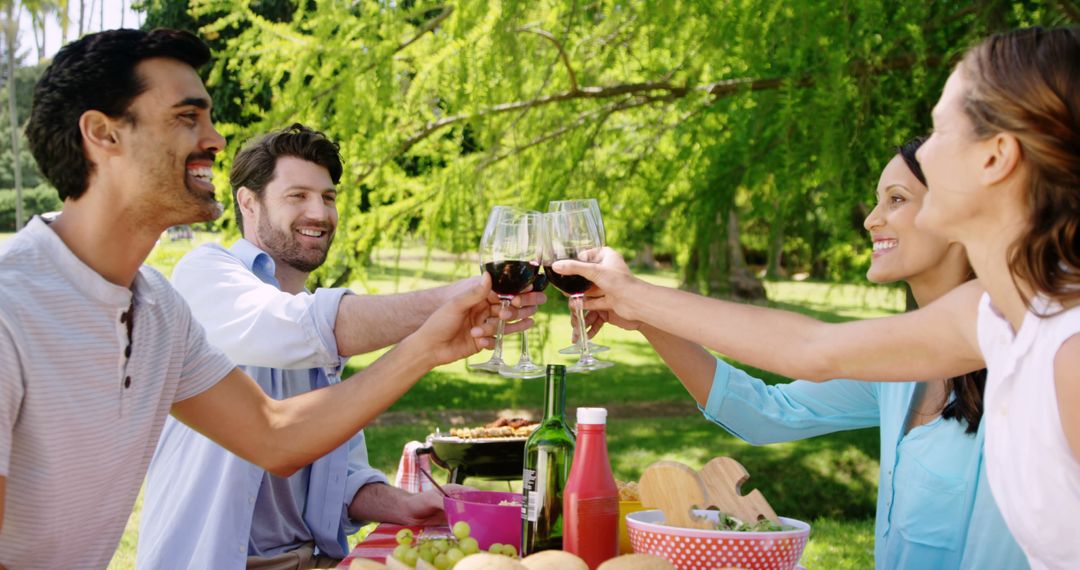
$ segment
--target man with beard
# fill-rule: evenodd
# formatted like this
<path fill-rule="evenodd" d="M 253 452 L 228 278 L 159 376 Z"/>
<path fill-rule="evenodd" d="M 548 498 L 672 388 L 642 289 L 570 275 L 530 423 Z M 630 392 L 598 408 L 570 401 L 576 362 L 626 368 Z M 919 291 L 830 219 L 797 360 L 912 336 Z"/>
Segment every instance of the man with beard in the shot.
<path fill-rule="evenodd" d="M 434 366 L 464 357 L 493 344 L 495 302 L 487 280 L 471 288 L 436 311 L 423 325 L 354 379 L 285 400 L 270 399 L 249 376 L 211 345 L 179 295 L 157 271 L 141 265 L 163 231 L 173 225 L 209 220 L 221 214 L 209 176 L 213 158 L 225 143 L 210 119 L 211 101 L 196 70 L 210 60 L 209 49 L 192 34 L 173 30 L 113 30 L 85 36 L 61 49 L 36 85 L 27 135 L 35 161 L 64 201 L 63 213 L 51 224 L 36 218 L 0 249 L 0 568 L 107 567 L 133 507 L 164 421 L 169 414 L 239 455 L 277 475 L 288 476 L 345 443 Z"/>
<path fill-rule="evenodd" d="M 343 170 L 337 146 L 320 133 L 298 124 L 252 141 L 235 156 L 230 176 L 236 215 L 243 237 L 228 249 L 210 243 L 195 249 L 177 263 L 172 281 L 206 331 L 209 341 L 237 361 L 271 398 L 285 398 L 337 382 L 347 357 L 387 346 L 408 335 L 458 290 L 472 288 L 479 278 L 468 279 L 452 285 L 404 295 L 368 296 L 351 295 L 347 289 L 304 290 L 309 273 L 324 263 L 337 226 L 336 188 Z M 365 521 L 422 524 L 443 522 L 441 495 L 433 490 L 415 495 L 388 485 L 385 476 L 368 465 L 363 431 L 350 441 L 287 478 L 276 476 L 240 458 L 179 422 L 168 420 L 149 471 L 139 537 L 138 566 L 149 568 L 333 568 L 347 553 L 347 538 Z M 527 304 L 543 302 L 542 293 L 522 297 Z"/>

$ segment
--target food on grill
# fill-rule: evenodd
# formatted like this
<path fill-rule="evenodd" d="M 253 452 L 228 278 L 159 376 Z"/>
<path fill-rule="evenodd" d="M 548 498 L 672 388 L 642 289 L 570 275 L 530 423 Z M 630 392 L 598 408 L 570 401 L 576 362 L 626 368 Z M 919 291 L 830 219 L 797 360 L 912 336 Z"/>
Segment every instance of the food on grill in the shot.
<path fill-rule="evenodd" d="M 534 431 L 539 424 L 534 421 L 521 418 L 500 418 L 481 427 L 461 428 L 453 428 L 449 431 L 451 436 L 466 439 L 509 438 L 525 438 Z"/>

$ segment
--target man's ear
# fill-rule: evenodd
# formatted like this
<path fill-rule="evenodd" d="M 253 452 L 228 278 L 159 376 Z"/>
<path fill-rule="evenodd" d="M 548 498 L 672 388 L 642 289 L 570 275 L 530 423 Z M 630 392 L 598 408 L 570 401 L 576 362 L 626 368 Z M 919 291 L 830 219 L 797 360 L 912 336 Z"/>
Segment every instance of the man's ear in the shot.
<path fill-rule="evenodd" d="M 246 186 L 241 186 L 237 192 L 237 202 L 245 219 L 250 219 L 254 220 L 255 212 L 255 206 L 258 198 L 254 192 Z"/>
<path fill-rule="evenodd" d="M 987 153 L 981 169 L 982 182 L 988 186 L 998 183 L 1008 178 L 1018 167 L 1022 158 L 1023 151 L 1019 141 L 1015 135 L 1001 131 L 983 143 Z"/>
<path fill-rule="evenodd" d="M 94 154 L 117 154 L 120 150 L 120 137 L 118 131 L 118 122 L 98 110 L 88 110 L 81 115 L 78 124 L 85 144 L 89 153 Z"/>

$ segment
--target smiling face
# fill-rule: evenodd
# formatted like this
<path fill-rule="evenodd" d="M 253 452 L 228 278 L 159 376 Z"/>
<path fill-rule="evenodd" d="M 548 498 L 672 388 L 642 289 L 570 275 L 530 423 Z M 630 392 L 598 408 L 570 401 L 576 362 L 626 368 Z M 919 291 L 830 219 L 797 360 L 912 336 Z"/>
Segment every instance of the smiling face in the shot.
<path fill-rule="evenodd" d="M 950 247 L 949 240 L 916 228 L 915 222 L 928 192 L 908 167 L 901 156 L 897 155 L 887 165 L 882 173 L 876 190 L 877 204 L 864 221 L 864 226 L 871 235 L 873 250 L 871 265 L 866 277 L 872 282 L 881 283 L 916 279 L 921 275 L 934 270 L 942 264 Z"/>
<path fill-rule="evenodd" d="M 153 217 L 165 226 L 216 219 L 222 212 L 222 206 L 216 199 L 210 175 L 215 154 L 223 148 L 225 141 L 214 128 L 210 116 L 210 98 L 195 70 L 183 62 L 166 58 L 150 58 L 136 65 L 136 72 L 148 88 L 133 100 L 127 111 L 128 118 L 120 132 L 127 149 L 123 166 L 134 192 L 138 192 L 143 203 L 139 209 L 143 215 Z"/>
<path fill-rule="evenodd" d="M 291 156 L 283 156 L 277 159 L 273 178 L 267 185 L 260 198 L 246 189 L 240 199 L 248 202 L 244 215 L 245 223 L 254 225 L 255 232 L 245 231 L 247 238 L 265 251 L 279 264 L 283 263 L 303 273 L 311 272 L 323 264 L 332 243 L 338 220 L 336 205 L 336 190 L 327 169 L 315 163 Z"/>

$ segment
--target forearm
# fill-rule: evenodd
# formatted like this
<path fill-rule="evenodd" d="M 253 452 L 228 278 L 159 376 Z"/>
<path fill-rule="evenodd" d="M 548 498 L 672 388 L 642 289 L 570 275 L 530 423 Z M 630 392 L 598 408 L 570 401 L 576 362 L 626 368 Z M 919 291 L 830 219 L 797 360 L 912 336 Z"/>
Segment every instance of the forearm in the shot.
<path fill-rule="evenodd" d="M 893 317 L 833 324 L 821 322 L 797 313 L 718 300 L 634 280 L 633 284 L 618 293 L 617 311 L 625 318 L 637 320 L 674 335 L 704 346 L 750 365 L 792 377 L 819 381 L 837 377 L 867 380 L 896 381 L 950 377 L 982 367 L 981 354 L 957 327 L 972 321 L 963 311 L 975 312 L 978 290 L 970 288 L 947 304 Z"/>
<path fill-rule="evenodd" d="M 651 326 L 646 325 L 641 328 L 642 333 L 695 400 L 703 406 L 707 403 L 715 371 L 716 363 L 715 357 L 699 345 Z"/>
<path fill-rule="evenodd" d="M 349 356 L 371 352 L 397 343 L 420 327 L 431 314 L 461 290 L 465 282 L 461 281 L 453 284 L 421 291 L 390 295 L 348 295 L 343 298 L 339 306 L 334 332 L 336 337 L 339 354 Z"/>
<path fill-rule="evenodd" d="M 396 487 L 384 484 L 376 483 L 365 485 L 359 489 L 348 507 L 349 517 L 355 521 L 374 521 L 398 524 L 409 524 L 403 514 L 402 503 L 410 498 L 412 494 Z"/>
<path fill-rule="evenodd" d="M 280 401 L 267 397 L 253 380 L 238 369 L 211 389 L 197 396 L 174 404 L 172 412 L 175 417 L 241 457 L 279 476 L 287 476 L 341 445 L 391 405 L 435 364 L 426 348 L 407 339 L 367 368 L 346 381 Z"/>

